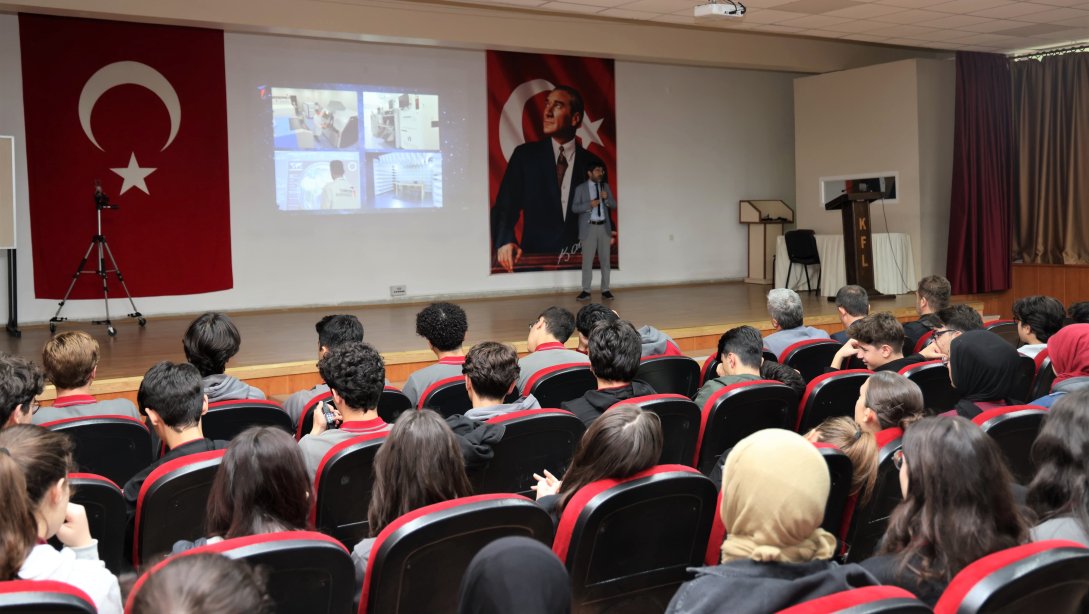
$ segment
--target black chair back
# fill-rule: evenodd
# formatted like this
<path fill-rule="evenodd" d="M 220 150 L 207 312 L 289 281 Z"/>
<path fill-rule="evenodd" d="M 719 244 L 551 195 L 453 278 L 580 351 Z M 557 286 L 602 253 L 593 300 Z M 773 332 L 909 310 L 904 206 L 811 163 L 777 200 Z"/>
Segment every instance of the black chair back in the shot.
<path fill-rule="evenodd" d="M 1000 336 L 1015 349 L 1020 348 L 1021 343 L 1017 329 L 1017 323 L 1013 320 L 995 320 L 984 323 L 983 328 L 992 332 Z"/>
<path fill-rule="evenodd" d="M 658 464 L 692 465 L 699 441 L 699 434 L 702 416 L 698 405 L 686 397 L 676 394 L 658 394 L 631 398 L 622 402 L 638 404 L 642 409 L 655 413 L 659 418 L 663 433 L 663 447 L 661 456 Z"/>
<path fill-rule="evenodd" d="M 338 443 L 325 454 L 316 471 L 314 505 L 311 510 L 311 522 L 319 532 L 332 536 L 350 550 L 363 539 L 370 536 L 370 528 L 367 514 L 373 488 L 373 467 L 375 455 L 385 440 L 388 432 L 366 434 Z"/>
<path fill-rule="evenodd" d="M 854 404 L 858 398 L 861 387 L 873 372 L 862 369 L 858 370 L 843 370 L 818 376 L 808 384 L 799 406 L 796 431 L 804 434 L 828 418 L 842 416 L 854 417 Z"/>
<path fill-rule="evenodd" d="M 580 363 L 573 363 L 553 366 L 540 371 L 527 381 L 526 386 L 542 407 L 560 407 L 563 402 L 581 397 L 584 393 L 597 388 L 597 381 L 590 369 L 588 364 Z"/>
<path fill-rule="evenodd" d="M 1031 457 L 1031 448 L 1046 418 L 1048 412 L 1045 408 L 1031 405 L 1020 405 L 1003 407 L 987 410 L 974 417 L 972 421 L 983 429 L 998 445 L 1016 482 L 1026 486 L 1035 477 L 1036 469 Z"/>
<path fill-rule="evenodd" d="M 513 412 L 489 419 L 488 424 L 502 424 L 505 428 L 503 438 L 491 447 L 494 455 L 489 464 L 468 473 L 476 493 L 514 493 L 529 497 L 535 493 L 530 488 L 537 483 L 533 475 L 546 469 L 556 476 L 563 476 L 585 429 L 581 420 L 569 412 L 556 409 L 540 409 Z"/>
<path fill-rule="evenodd" d="M 1046 355 L 1045 350 L 1040 354 L 1045 354 L 1042 359 L 1039 354 L 1036 361 L 1038 365 L 1033 383 L 1032 390 L 1029 399 L 1024 399 L 1027 401 L 1033 401 L 1049 394 L 1057 376 L 1052 366 L 1050 357 Z"/>
<path fill-rule="evenodd" d="M 780 362 L 798 371 L 807 383 L 826 372 L 834 357 L 842 345 L 832 339 L 817 339 L 798 342 L 785 349 L 780 357 Z"/>
<path fill-rule="evenodd" d="M 204 536 L 207 501 L 215 475 L 222 461 L 225 450 L 215 450 L 185 456 L 166 462 L 155 469 L 144 482 L 138 497 L 135 518 L 132 561 L 137 566 L 155 555 L 171 552 L 174 543 L 181 540 L 193 540 Z"/>
<path fill-rule="evenodd" d="M 1031 397 L 1033 381 L 1035 377 L 1036 365 L 1033 358 L 1021 355 L 1019 358 L 1019 368 L 1017 374 L 1017 379 L 1010 392 L 1011 398 L 1022 402 L 1027 403 L 1038 397 Z"/>
<path fill-rule="evenodd" d="M 953 409 L 961 397 L 950 381 L 948 368 L 939 360 L 933 360 L 906 366 L 898 372 L 916 383 L 920 388 L 923 394 L 925 408 L 932 413 L 941 413 Z"/>
<path fill-rule="evenodd" d="M 209 403 L 208 412 L 202 417 L 201 424 L 205 438 L 216 440 L 229 441 L 242 432 L 254 426 L 269 426 L 278 428 L 288 433 L 293 433 L 293 425 L 290 417 L 278 402 L 267 400 L 228 400 Z"/>
<path fill-rule="evenodd" d="M 686 356 L 669 355 L 647 356 L 641 360 L 635 379 L 645 381 L 657 393 L 682 395 L 688 398 L 694 398 L 699 388 L 701 381 L 700 365 L 694 360 Z"/>
<path fill-rule="evenodd" d="M 123 485 L 137 473 L 147 467 L 152 461 L 151 433 L 142 422 L 128 416 L 96 416 L 64 419 L 43 424 L 45 428 L 67 434 L 75 444 L 74 460 L 80 471 L 103 476 L 117 484 Z"/>
<path fill-rule="evenodd" d="M 898 472 L 893 461 L 894 453 L 902 447 L 902 430 L 898 428 L 883 429 L 875 436 L 879 447 L 877 476 L 872 496 L 867 504 L 856 506 L 848 530 L 846 560 L 850 562 L 859 562 L 873 555 L 885 533 L 887 521 L 893 510 L 903 500 Z"/>
<path fill-rule="evenodd" d="M 417 407 L 423 409 L 430 409 L 435 411 L 445 418 L 458 414 L 463 414 L 472 408 L 472 403 L 469 397 L 465 384 L 464 376 L 454 376 L 437 381 L 430 386 L 421 394 Z"/>
<path fill-rule="evenodd" d="M 787 250 L 789 260 L 794 263 L 807 265 L 814 264 L 820 264 L 819 255 L 814 230 L 808 229 L 796 229 L 785 233 L 784 238 Z"/>
<path fill-rule="evenodd" d="M 394 424 L 402 412 L 412 408 L 411 400 L 400 390 L 391 386 L 386 386 L 383 391 L 380 397 L 377 409 L 378 414 L 387 424 Z"/>
<path fill-rule="evenodd" d="M 70 501 L 82 505 L 85 509 L 91 536 L 98 540 L 99 557 L 110 571 L 116 575 L 123 571 L 124 561 L 124 547 L 126 538 L 127 522 L 126 504 L 120 486 L 101 476 L 84 473 L 71 473 L 68 478 L 72 489 Z"/>
<path fill-rule="evenodd" d="M 719 456 L 730 449 L 746 436 L 766 428 L 794 429 L 798 400 L 797 394 L 789 387 L 777 381 L 769 380 L 756 380 L 743 382 L 724 387 L 713 394 L 701 409 L 701 437 L 695 465 L 705 476 L 710 474 Z"/>
<path fill-rule="evenodd" d="M 705 359 L 702 365 L 701 370 L 700 384 L 701 386 L 710 380 L 718 377 L 717 369 L 721 362 L 719 355 L 717 353 L 709 356 Z"/>
<path fill-rule="evenodd" d="M 816 446 L 827 464 L 831 481 L 831 485 L 823 519 L 821 527 L 841 540 L 845 539 L 844 517 L 850 506 L 850 494 L 852 483 L 853 465 L 849 457 L 843 452 L 831 444 L 817 443 Z"/>

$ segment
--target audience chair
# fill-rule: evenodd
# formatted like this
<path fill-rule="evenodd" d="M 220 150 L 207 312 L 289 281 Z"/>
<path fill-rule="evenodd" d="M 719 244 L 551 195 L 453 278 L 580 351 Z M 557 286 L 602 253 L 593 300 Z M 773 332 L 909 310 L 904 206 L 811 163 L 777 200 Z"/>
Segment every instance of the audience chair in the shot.
<path fill-rule="evenodd" d="M 786 348 L 780 355 L 780 362 L 799 371 L 806 383 L 825 373 L 842 344 L 830 339 L 810 339 L 797 342 Z"/>
<path fill-rule="evenodd" d="M 828 373 L 817 376 L 807 385 L 806 390 L 799 404 L 797 422 L 795 428 L 797 432 L 804 434 L 828 418 L 842 416 L 853 417 L 855 403 L 858 398 L 861 387 L 873 372 L 865 369 L 852 369 Z"/>
<path fill-rule="evenodd" d="M 0 613 L 23 614 L 96 614 L 97 610 L 91 598 L 83 591 L 76 587 L 63 582 L 48 580 L 13 580 L 0 582 Z"/>
<path fill-rule="evenodd" d="M 928 346 L 933 342 L 934 330 L 930 330 L 919 338 L 914 347 L 912 352 L 917 353 L 921 352 L 924 348 Z"/>
<path fill-rule="evenodd" d="M 309 400 L 304 407 L 303 411 L 296 428 L 295 436 L 297 440 L 310 433 L 313 427 L 313 413 L 319 403 L 323 402 L 327 403 L 332 402 L 332 393 L 328 391 L 317 395 Z"/>
<path fill-rule="evenodd" d="M 74 460 L 80 471 L 100 475 L 118 484 L 124 484 L 134 475 L 152 463 L 152 444 L 150 431 L 140 420 L 127 416 L 103 415 L 103 416 L 67 418 L 42 424 L 45 428 L 67 434 L 75 444 Z"/>
<path fill-rule="evenodd" d="M 659 418 L 663 433 L 663 448 L 659 464 L 691 465 L 697 449 L 701 419 L 700 407 L 693 400 L 678 394 L 657 394 L 630 398 L 618 404 L 637 404 L 643 409 L 655 413 Z"/>
<path fill-rule="evenodd" d="M 1052 386 L 1056 377 L 1047 349 L 1046 348 L 1037 354 L 1034 360 L 1036 367 L 1036 371 L 1031 393 L 1026 401 L 1030 401 L 1038 399 L 1049 394 Z"/>
<path fill-rule="evenodd" d="M 699 363 L 687 356 L 679 355 L 664 355 L 648 356 L 641 359 L 635 378 L 643 381 L 650 385 L 655 392 L 677 394 L 682 395 L 690 399 L 694 398 L 700 386 L 701 378 Z"/>
<path fill-rule="evenodd" d="M 780 611 L 779 614 L 932 614 L 932 610 L 911 593 L 901 588 L 893 586 L 869 586 L 836 593 L 805 602 Z"/>
<path fill-rule="evenodd" d="M 778 358 L 776 355 L 766 348 L 762 349 L 762 356 L 764 361 L 778 362 Z"/>
<path fill-rule="evenodd" d="M 1013 320 L 999 319 L 990 321 L 983 323 L 983 328 L 992 332 L 1000 336 L 1015 349 L 1021 346 L 1021 342 L 1018 333 L 1016 322 Z"/>
<path fill-rule="evenodd" d="M 717 378 L 717 368 L 721 363 L 720 357 L 717 353 L 709 356 L 705 359 L 701 366 L 700 385 L 706 384 L 709 380 Z"/>
<path fill-rule="evenodd" d="M 176 556 L 214 553 L 238 560 L 244 560 L 265 572 L 268 594 L 274 603 L 276 612 L 312 612 L 316 614 L 349 614 L 353 608 L 355 580 L 354 566 L 347 549 L 334 539 L 326 535 L 310 531 L 287 531 L 234 538 L 188 550 Z M 149 576 L 157 572 L 172 559 L 168 559 L 159 563 L 138 579 L 130 593 L 126 608 L 126 612 Z"/>
<path fill-rule="evenodd" d="M 718 515 L 715 489 L 711 481 L 690 467 L 678 465 L 658 465 L 621 480 L 598 480 L 578 489 L 565 506 L 558 525 L 553 550 L 568 568 L 572 583 L 573 610 L 579 612 L 662 612 L 679 585 L 689 578 L 687 568 L 701 565 L 714 517 Z"/>
<path fill-rule="evenodd" d="M 419 397 L 418 408 L 434 410 L 445 418 L 459 414 L 463 414 L 473 407 L 466 388 L 464 376 L 458 375 L 439 380 L 430 385 Z"/>
<path fill-rule="evenodd" d="M 1047 540 L 1018 546 L 987 555 L 966 567 L 952 579 L 934 608 L 935 614 L 970 614 L 1028 612 L 1073 612 L 1084 611 L 1089 588 L 1089 550 L 1075 542 L 1060 540 Z"/>
<path fill-rule="evenodd" d="M 311 524 L 319 531 L 333 537 L 350 550 L 362 539 L 370 536 L 367 514 L 373 488 L 373 466 L 375 455 L 388 434 L 384 432 L 361 435 L 336 444 L 323 457 L 315 474 L 313 502 L 311 509 Z"/>
<path fill-rule="evenodd" d="M 828 466 L 831 483 L 829 494 L 821 527 L 834 535 L 843 543 L 846 539 L 850 517 L 853 515 L 855 503 L 851 495 L 851 490 L 853 471 L 853 465 L 849 457 L 837 447 L 831 444 L 817 442 L 815 445 Z"/>
<path fill-rule="evenodd" d="M 201 419 L 201 425 L 205 437 L 210 439 L 228 441 L 249 428 L 259 426 L 268 426 L 278 428 L 288 433 L 293 433 L 291 419 L 279 402 L 269 400 L 246 399 L 248 400 L 229 400 L 209 403 L 208 410 Z"/>
<path fill-rule="evenodd" d="M 925 408 L 932 414 L 936 414 L 948 411 L 954 408 L 960 397 L 950 381 L 948 367 L 940 360 L 932 360 L 906 366 L 899 370 L 900 374 L 915 382 L 920 388 L 923 394 Z"/>
<path fill-rule="evenodd" d="M 996 408 L 982 412 L 971 420 L 986 433 L 999 445 L 1017 484 L 1027 485 L 1035 475 L 1035 467 L 1031 457 L 1031 449 L 1047 415 L 1047 409 L 1032 405 L 1016 405 Z"/>
<path fill-rule="evenodd" d="M 721 547 L 726 537 L 727 533 L 720 511 L 714 516 L 704 556 L 704 566 L 713 566 L 721 563 Z M 720 488 L 717 496 L 715 506 L 715 510 L 721 510 L 722 500 L 722 493 Z M 715 485 L 717 489 L 722 485 Z"/>
<path fill-rule="evenodd" d="M 412 408 L 411 400 L 398 388 L 391 386 L 386 386 L 382 392 L 379 400 L 377 410 L 380 417 L 389 424 L 394 424 L 402 412 Z"/>
<path fill-rule="evenodd" d="M 485 467 L 468 472 L 475 493 L 514 493 L 529 497 L 535 495 L 530 486 L 537 484 L 532 475 L 546 469 L 558 477 L 563 475 L 585 430 L 582 421 L 568 411 L 556 409 L 538 409 L 513 412 L 488 419 L 488 424 L 500 424 L 505 427 L 502 439 L 492 446 L 493 458 Z"/>
<path fill-rule="evenodd" d="M 597 388 L 597 381 L 588 364 L 582 363 L 566 363 L 542 369 L 528 379 L 523 389 L 522 394 L 532 393 L 542 407 L 560 407 L 562 403 L 580 397 L 586 392 Z"/>
<path fill-rule="evenodd" d="M 1026 356 L 1019 356 L 1019 365 L 1017 381 L 1012 389 L 1010 394 L 1011 398 L 1027 403 L 1038 397 L 1031 397 L 1033 381 L 1035 377 L 1036 365 L 1034 358 Z"/>
<path fill-rule="evenodd" d="M 857 505 L 849 523 L 845 548 L 847 562 L 858 562 L 866 559 L 874 554 L 880 541 L 884 536 L 888 518 L 902 499 L 899 477 L 899 472 L 894 465 L 893 458 L 895 452 L 901 448 L 903 431 L 899 428 L 894 427 L 877 432 L 876 439 L 878 450 L 878 469 L 873 493 L 867 505 Z"/>
<path fill-rule="evenodd" d="M 359 610 L 360 614 L 407 614 L 456 611 L 462 577 L 470 561 L 484 546 L 498 538 L 509 536 L 526 536 L 549 545 L 554 533 L 551 517 L 533 501 L 517 495 L 487 494 L 460 498 L 420 508 L 399 517 L 382 530 L 375 539 L 364 579 Z"/>
<path fill-rule="evenodd" d="M 166 462 L 152 471 L 141 487 L 137 500 L 134 529 L 132 561 L 136 567 L 155 555 L 170 552 L 174 543 L 180 540 L 193 540 L 204 536 L 206 507 L 212 483 L 226 450 L 214 450 L 185 456 Z"/>
<path fill-rule="evenodd" d="M 72 473 L 68 475 L 71 492 L 70 502 L 84 506 L 91 535 L 98 540 L 98 548 L 99 556 L 109 570 L 116 575 L 121 573 L 124 563 L 124 549 L 127 526 L 126 504 L 120 487 L 105 477 L 87 473 Z"/>
<path fill-rule="evenodd" d="M 791 288 L 790 279 L 792 269 L 795 264 L 801 265 L 806 277 L 807 291 L 815 291 L 810 282 L 809 266 L 816 265 L 820 267 L 821 263 L 814 231 L 809 229 L 798 229 L 786 232 L 784 236 L 789 262 L 787 278 L 784 287 Z M 821 266 L 818 270 L 816 290 L 820 290 Z"/>
<path fill-rule="evenodd" d="M 718 457 L 746 436 L 766 428 L 781 428 L 789 430 L 795 427 L 798 397 L 790 387 L 773 380 L 753 380 L 730 385 L 716 391 L 705 403 L 701 410 L 701 419 L 698 449 L 692 464 L 706 475 L 710 474 Z"/>

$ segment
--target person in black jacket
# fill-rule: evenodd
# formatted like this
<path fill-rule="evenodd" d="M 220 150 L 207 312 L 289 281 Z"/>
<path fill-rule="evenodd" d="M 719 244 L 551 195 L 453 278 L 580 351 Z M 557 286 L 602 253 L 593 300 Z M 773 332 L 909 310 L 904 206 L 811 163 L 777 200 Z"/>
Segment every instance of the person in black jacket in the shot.
<path fill-rule="evenodd" d="M 599 323 L 589 334 L 588 351 L 591 369 L 597 380 L 597 389 L 586 392 L 582 397 L 561 403 L 561 408 L 572 412 L 588 426 L 611 406 L 631 397 L 656 394 L 650 384 L 634 379 L 641 360 L 641 337 L 631 323 L 623 320 Z"/>

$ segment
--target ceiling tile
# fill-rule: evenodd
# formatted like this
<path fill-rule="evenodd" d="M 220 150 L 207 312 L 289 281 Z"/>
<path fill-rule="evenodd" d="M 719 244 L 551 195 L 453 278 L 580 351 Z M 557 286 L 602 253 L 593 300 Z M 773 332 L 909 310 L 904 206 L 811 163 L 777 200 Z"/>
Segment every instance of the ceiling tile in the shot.
<path fill-rule="evenodd" d="M 996 32 L 996 33 L 1008 36 L 1021 36 L 1028 37 L 1035 36 L 1052 35 L 1061 32 L 1069 32 L 1076 29 L 1065 26 L 1053 24 L 1028 24 Z"/>
<path fill-rule="evenodd" d="M 865 19 L 893 13 L 903 11 L 903 7 L 898 7 L 871 3 L 827 12 L 823 14 L 830 16 L 844 17 L 854 19 Z"/>
<path fill-rule="evenodd" d="M 837 24 L 824 26 L 823 28 L 831 31 L 855 34 L 868 32 L 876 27 L 874 22 L 863 20 L 853 20 Z"/>
<path fill-rule="evenodd" d="M 877 0 L 876 4 L 895 6 L 905 8 L 922 8 L 944 3 L 948 0 Z"/>
<path fill-rule="evenodd" d="M 932 31 L 932 29 L 909 25 L 893 25 L 890 24 L 886 27 L 878 27 L 872 31 L 877 34 L 881 34 L 892 37 L 910 38 L 917 34 L 921 34 Z M 875 24 L 878 25 L 886 25 L 884 24 Z"/>
<path fill-rule="evenodd" d="M 989 33 L 1020 26 L 1031 25 L 1026 22 L 1011 20 L 998 20 L 996 19 L 972 25 L 961 26 L 957 29 L 979 33 Z"/>
<path fill-rule="evenodd" d="M 929 7 L 930 10 L 949 13 L 960 14 L 968 14 L 992 9 L 1016 3 L 1011 0 L 953 0 Z"/>
<path fill-rule="evenodd" d="M 603 9 L 599 6 L 561 2 L 550 2 L 539 7 L 544 10 L 548 10 L 569 13 L 596 13 Z"/>
<path fill-rule="evenodd" d="M 608 8 L 601 11 L 599 15 L 616 18 L 639 20 L 648 20 L 660 15 L 656 13 L 641 11 L 635 11 L 622 8 Z"/>
<path fill-rule="evenodd" d="M 759 24 L 758 29 L 762 31 L 777 33 L 798 33 L 804 30 L 803 28 L 783 26 L 775 24 Z"/>
<path fill-rule="evenodd" d="M 951 29 L 961 29 L 966 26 L 977 25 L 994 21 L 988 18 L 974 15 L 960 15 L 942 14 L 941 18 L 930 21 L 920 22 L 913 24 L 925 27 L 931 27 Z"/>
<path fill-rule="evenodd" d="M 633 10 L 667 13 L 673 13 L 678 11 L 685 10 L 691 15 L 695 2 L 691 0 L 637 0 L 637 1 L 622 5 L 622 8 Z"/>
<path fill-rule="evenodd" d="M 832 17 L 821 15 L 807 15 L 803 17 L 775 22 L 783 25 L 807 28 L 815 28 L 819 29 L 829 25 L 833 25 L 850 21 L 846 18 Z"/>
<path fill-rule="evenodd" d="M 874 17 L 874 21 L 887 23 L 912 24 L 937 20 L 945 16 L 944 14 L 928 10 L 908 10 L 900 12 Z"/>
<path fill-rule="evenodd" d="M 1072 8 L 1057 8 L 1049 7 L 1044 10 L 1039 12 L 1026 14 L 1018 17 L 1019 20 L 1040 23 L 1062 23 L 1071 20 L 1089 17 L 1089 11 Z"/>
<path fill-rule="evenodd" d="M 775 23 L 807 16 L 805 14 L 776 10 L 778 9 L 768 9 L 764 10 L 747 12 L 744 18 L 746 21 L 758 23 Z"/>
<path fill-rule="evenodd" d="M 850 0 L 796 0 L 779 6 L 780 10 L 785 10 L 795 12 L 810 14 L 823 14 L 830 11 L 859 6 L 861 3 Z"/>
<path fill-rule="evenodd" d="M 652 20 L 658 22 L 694 25 L 695 20 L 691 15 L 687 16 L 668 14 L 655 16 Z"/>
<path fill-rule="evenodd" d="M 1052 7 L 1026 2 L 1015 3 L 1015 4 L 996 7 L 990 7 L 980 11 L 976 11 L 974 15 L 987 17 L 995 19 L 1016 19 L 1028 14 L 1032 14 L 1053 9 Z"/>

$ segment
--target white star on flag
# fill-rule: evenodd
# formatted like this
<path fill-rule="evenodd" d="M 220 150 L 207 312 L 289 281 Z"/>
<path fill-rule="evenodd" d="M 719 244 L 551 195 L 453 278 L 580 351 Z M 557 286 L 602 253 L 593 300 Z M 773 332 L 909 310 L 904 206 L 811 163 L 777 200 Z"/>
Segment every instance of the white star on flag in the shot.
<path fill-rule="evenodd" d="M 603 117 L 593 121 L 587 113 L 584 121 L 579 127 L 577 131 L 577 135 L 581 140 L 584 147 L 588 147 L 592 143 L 596 144 L 600 146 L 604 146 L 598 135 L 598 130 L 603 121 Z"/>
<path fill-rule="evenodd" d="M 110 170 L 123 178 L 123 183 L 119 194 L 122 195 L 131 188 L 138 188 L 146 194 L 150 194 L 145 182 L 145 178 L 156 170 L 156 168 L 143 168 L 139 166 L 133 152 L 130 157 L 128 167 L 120 168 L 111 168 Z"/>

